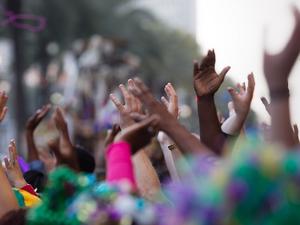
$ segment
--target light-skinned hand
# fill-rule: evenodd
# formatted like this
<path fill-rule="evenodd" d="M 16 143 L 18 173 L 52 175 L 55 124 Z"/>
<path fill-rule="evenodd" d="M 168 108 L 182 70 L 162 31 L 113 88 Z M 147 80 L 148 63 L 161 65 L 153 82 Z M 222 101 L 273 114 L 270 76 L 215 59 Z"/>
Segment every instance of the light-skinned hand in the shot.
<path fill-rule="evenodd" d="M 3 121 L 8 110 L 8 107 L 6 106 L 8 99 L 8 95 L 7 97 L 6 93 L 1 91 L 0 94 L 0 122 L 2 122 Z"/>
<path fill-rule="evenodd" d="M 122 129 L 123 129 L 133 124 L 134 124 L 134 122 L 130 117 L 130 113 L 135 113 L 133 112 L 142 113 L 142 105 L 140 101 L 133 95 L 129 92 L 125 86 L 125 85 L 122 84 L 118 86 L 122 94 L 124 100 L 124 104 L 113 94 L 109 95 L 111 100 L 118 110 L 120 115 L 120 125 Z M 133 87 L 135 85 L 133 80 L 129 78 L 128 83 L 128 88 Z"/>
<path fill-rule="evenodd" d="M 171 83 L 167 83 L 169 84 L 165 85 L 164 89 L 167 97 L 161 97 L 161 100 L 171 114 L 176 118 L 180 117 L 179 116 L 179 110 L 178 97 L 176 91 Z"/>
<path fill-rule="evenodd" d="M 24 178 L 18 162 L 18 155 L 15 142 L 14 140 L 11 140 L 8 147 L 9 153 L 9 157 L 4 158 L 4 161 L 6 173 L 9 180 L 12 186 L 16 188 L 21 188 L 27 184 Z"/>
<path fill-rule="evenodd" d="M 245 82 L 243 85 L 239 84 L 237 85 L 237 89 L 236 89 L 229 87 L 228 90 L 232 98 L 233 103 L 236 114 L 240 116 L 245 117 L 248 115 L 253 97 L 255 86 L 255 82 L 254 75 L 251 73 L 252 74 L 248 75 L 248 84 L 246 88 Z"/>

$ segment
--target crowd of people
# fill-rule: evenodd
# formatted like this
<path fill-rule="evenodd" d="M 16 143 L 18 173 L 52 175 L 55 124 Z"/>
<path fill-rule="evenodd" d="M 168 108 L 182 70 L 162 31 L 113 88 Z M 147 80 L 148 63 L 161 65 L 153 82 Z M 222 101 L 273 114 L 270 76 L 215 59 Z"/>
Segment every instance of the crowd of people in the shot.
<path fill-rule="evenodd" d="M 171 83 L 165 84 L 165 95 L 158 101 L 140 78 L 129 79 L 126 84 L 118 85 L 124 100 L 111 93 L 110 98 L 119 113 L 120 123 L 114 125 L 107 133 L 103 160 L 97 159 L 98 155 L 92 154 L 70 137 L 67 119 L 63 108 L 47 105 L 37 110 L 26 123 L 27 159 L 23 158 L 19 155 L 15 141 L 11 140 L 8 146 L 8 153 L 0 167 L 0 225 L 58 225 L 78 225 L 82 224 L 101 225 L 117 224 L 124 225 L 136 224 L 145 225 L 193 225 L 197 224 L 206 225 L 251 225 L 258 224 L 269 225 L 300 224 L 300 159 L 298 127 L 291 123 L 290 114 L 288 78 L 300 52 L 300 12 L 294 7 L 295 28 L 285 48 L 276 55 L 264 53 L 264 72 L 270 96 L 270 102 L 263 96 L 261 100 L 271 118 L 271 125 L 265 125 L 263 130 L 254 134 L 247 133 L 244 125 L 251 107 L 255 86 L 255 76 L 251 72 L 247 78 L 247 82 L 228 88 L 232 101 L 228 103 L 229 117 L 225 119 L 219 116 L 214 96 L 222 84 L 230 67 L 225 67 L 220 73 L 215 70 L 216 55 L 214 50 L 209 50 L 201 62 L 194 61 L 193 82 L 197 102 L 200 134 L 191 133 L 178 122 L 180 111 L 176 89 Z M 47 148 L 40 149 L 36 143 L 34 135 L 36 128 L 48 114 L 52 114 L 50 119 L 55 126 L 57 134 L 50 137 L 44 137 L 47 141 Z M 158 151 L 152 140 L 159 142 L 168 171 L 169 179 L 162 182 L 150 160 L 151 152 Z M 0 92 L 0 123 L 4 120 L 8 109 L 6 105 L 8 97 L 5 93 Z"/>

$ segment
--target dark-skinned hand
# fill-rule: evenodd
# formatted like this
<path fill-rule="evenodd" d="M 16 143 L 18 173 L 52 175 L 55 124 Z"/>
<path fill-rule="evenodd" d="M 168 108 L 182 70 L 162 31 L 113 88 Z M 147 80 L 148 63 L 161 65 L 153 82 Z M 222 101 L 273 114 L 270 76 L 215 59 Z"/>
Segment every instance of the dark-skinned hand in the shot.
<path fill-rule="evenodd" d="M 115 138 L 117 135 L 121 130 L 120 126 L 118 124 L 114 124 L 111 130 L 109 131 L 108 132 L 107 136 L 106 136 L 104 144 L 105 148 L 106 148 L 111 144 L 113 143 Z"/>
<path fill-rule="evenodd" d="M 270 111 L 270 103 L 265 97 L 261 97 L 261 100 L 266 110 L 269 115 L 271 114 Z"/>
<path fill-rule="evenodd" d="M 218 74 L 215 69 L 215 65 L 216 59 L 214 50 L 209 50 L 207 54 L 202 61 L 200 66 L 198 62 L 194 62 L 194 70 L 193 74 L 194 80 L 194 89 L 198 97 L 209 96 L 214 95 L 222 84 L 227 73 L 230 69 L 230 67 L 226 67 Z"/>
<path fill-rule="evenodd" d="M 295 24 L 294 30 L 290 39 L 284 49 L 280 53 L 273 55 L 270 54 L 265 51 L 264 56 L 264 71 L 266 80 L 270 90 L 280 90 L 288 87 L 288 78 L 293 67 L 296 61 L 300 51 L 300 12 L 294 5 L 293 10 L 295 20 Z"/>
<path fill-rule="evenodd" d="M 58 148 L 53 145 L 53 150 L 57 158 L 58 163 L 64 162 L 66 164 L 75 170 L 78 170 L 77 156 L 75 152 L 69 136 L 67 123 L 65 119 L 61 108 L 58 107 L 55 111 L 53 117 L 56 127 L 59 133 L 59 146 Z"/>
<path fill-rule="evenodd" d="M 177 122 L 177 118 L 175 117 L 170 113 L 169 113 L 167 108 L 160 102 L 156 100 L 152 94 L 149 89 L 139 78 L 135 78 L 134 81 L 134 86 L 129 86 L 129 91 L 142 102 L 150 115 L 159 115 L 160 119 L 158 125 L 159 129 L 164 130 L 166 129 L 169 124 L 170 119 L 171 120 L 175 120 L 173 121 Z"/>
<path fill-rule="evenodd" d="M 158 115 L 153 115 L 149 117 L 128 127 L 122 130 L 122 132 L 118 134 L 115 138 L 114 142 L 124 141 L 130 144 L 132 150 L 132 154 L 134 154 L 139 150 L 149 144 L 152 138 L 156 135 L 157 131 L 157 126 L 159 122 L 160 119 Z"/>
<path fill-rule="evenodd" d="M 47 104 L 49 105 L 46 105 L 36 111 L 35 114 L 28 119 L 26 125 L 26 129 L 29 131 L 34 131 L 36 128 L 40 123 L 47 115 L 50 109 L 51 109 L 51 105 Z"/>

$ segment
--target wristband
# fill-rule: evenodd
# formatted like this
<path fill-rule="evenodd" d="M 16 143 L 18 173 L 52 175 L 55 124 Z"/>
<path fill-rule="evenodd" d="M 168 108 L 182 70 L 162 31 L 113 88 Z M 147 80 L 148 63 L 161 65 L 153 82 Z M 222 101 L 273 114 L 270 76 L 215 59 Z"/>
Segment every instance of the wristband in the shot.
<path fill-rule="evenodd" d="M 171 151 L 173 151 L 176 147 L 176 145 L 174 144 L 170 145 L 168 145 L 168 149 Z"/>
<path fill-rule="evenodd" d="M 270 90 L 270 96 L 271 100 L 285 99 L 290 97 L 290 93 L 288 88 L 279 88 L 281 89 Z"/>

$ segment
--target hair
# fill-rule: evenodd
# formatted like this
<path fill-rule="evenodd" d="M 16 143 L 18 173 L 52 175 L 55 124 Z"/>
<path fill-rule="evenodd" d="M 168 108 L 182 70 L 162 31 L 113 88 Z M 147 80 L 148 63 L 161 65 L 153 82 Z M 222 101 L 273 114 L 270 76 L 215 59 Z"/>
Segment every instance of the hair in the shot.
<path fill-rule="evenodd" d="M 95 160 L 92 154 L 91 154 L 83 147 L 79 145 L 76 145 L 74 148 L 76 152 L 79 166 L 80 171 L 82 172 L 89 173 L 93 173 L 95 169 Z"/>
<path fill-rule="evenodd" d="M 25 209 L 17 209 L 19 210 L 14 210 L 10 211 L 0 218 L 0 225 L 26 225 L 26 216 L 27 210 Z"/>
<path fill-rule="evenodd" d="M 39 193 L 43 191 L 45 187 L 47 180 L 47 178 L 45 174 L 39 171 L 35 170 L 30 170 L 25 173 L 24 174 L 24 178 L 28 184 L 30 184 L 33 188 L 37 189 L 38 194 Z"/>

